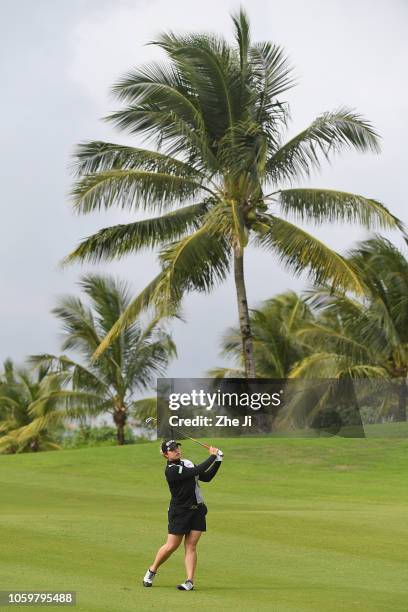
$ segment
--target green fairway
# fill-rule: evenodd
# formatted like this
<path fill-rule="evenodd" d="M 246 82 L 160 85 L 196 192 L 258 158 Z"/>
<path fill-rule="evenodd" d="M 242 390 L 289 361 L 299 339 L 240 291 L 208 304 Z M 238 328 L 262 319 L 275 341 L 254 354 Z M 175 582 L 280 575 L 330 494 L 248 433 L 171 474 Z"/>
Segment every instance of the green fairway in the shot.
<path fill-rule="evenodd" d="M 166 538 L 168 491 L 163 475 L 164 461 L 160 456 L 157 442 L 139 445 L 7 456 L 0 457 L 1 507 L 0 590 L 77 590 L 77 610 L 117 612 L 143 610 L 211 609 L 226 610 L 270 610 L 279 612 L 336 611 L 408 611 L 407 561 L 408 521 L 408 441 L 404 439 L 263 439 L 221 440 L 226 459 L 213 483 L 202 485 L 208 507 L 208 533 L 201 538 L 195 592 L 178 592 L 174 586 L 185 577 L 181 549 L 160 569 L 153 589 L 143 589 L 140 581 L 158 546 Z M 207 456 L 203 450 L 191 443 L 184 443 L 184 455 L 198 463 Z"/>

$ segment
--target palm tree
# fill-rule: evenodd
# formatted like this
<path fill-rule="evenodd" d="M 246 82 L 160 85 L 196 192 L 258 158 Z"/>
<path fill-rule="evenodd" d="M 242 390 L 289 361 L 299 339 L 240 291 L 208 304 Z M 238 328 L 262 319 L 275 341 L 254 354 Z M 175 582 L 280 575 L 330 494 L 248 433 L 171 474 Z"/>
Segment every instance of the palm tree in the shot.
<path fill-rule="evenodd" d="M 320 160 L 347 148 L 379 152 L 379 138 L 371 124 L 355 111 L 345 108 L 323 113 L 296 136 L 285 142 L 284 133 L 288 123 L 289 108 L 281 96 L 293 86 L 292 70 L 282 48 L 270 42 L 252 43 L 246 13 L 242 10 L 233 17 L 235 44 L 231 46 L 220 36 L 199 34 L 177 35 L 173 33 L 163 34 L 154 43 L 166 53 L 169 63 L 153 63 L 130 72 L 115 85 L 114 94 L 128 105 L 108 117 L 119 129 L 152 139 L 157 148 L 147 149 L 97 141 L 80 144 L 76 156 L 77 181 L 73 189 L 75 212 L 85 214 L 117 205 L 123 209 L 155 211 L 159 215 L 128 224 L 105 228 L 84 240 L 67 258 L 66 262 L 110 260 L 148 248 L 159 248 L 160 272 L 123 312 L 95 353 L 99 357 L 118 334 L 148 306 L 156 307 L 158 315 L 175 313 L 185 292 L 194 290 L 208 292 L 225 279 L 232 267 L 234 274 L 245 375 L 255 377 L 252 336 L 244 274 L 244 254 L 248 244 L 258 246 L 274 253 L 282 263 L 298 274 L 306 269 L 316 281 L 363 291 L 356 272 L 344 258 L 289 219 L 311 220 L 316 223 L 343 221 L 387 228 L 401 227 L 401 223 L 378 201 L 352 193 L 318 188 L 294 188 L 292 184 L 320 167 Z"/>
<path fill-rule="evenodd" d="M 62 297 L 53 312 L 63 324 L 64 336 L 62 351 L 71 350 L 79 352 L 82 363 L 66 355 L 59 356 L 47 354 L 32 356 L 31 363 L 49 366 L 55 371 L 66 372 L 71 381 L 73 389 L 78 394 L 78 405 L 85 414 L 89 410 L 94 417 L 107 412 L 111 415 L 117 430 L 117 440 L 120 445 L 125 444 L 125 428 L 129 414 L 135 410 L 134 396 L 136 392 L 142 392 L 154 385 L 156 376 L 163 374 L 170 360 L 175 354 L 175 346 L 169 334 L 165 333 L 155 321 L 144 329 L 138 320 L 121 333 L 97 362 L 92 362 L 92 355 L 114 323 L 127 308 L 130 300 L 128 285 L 110 278 L 93 275 L 87 275 L 82 278 L 80 285 L 91 303 L 90 308 L 75 296 Z"/>
<path fill-rule="evenodd" d="M 288 291 L 265 301 L 261 308 L 250 311 L 250 320 L 253 337 L 255 366 L 258 377 L 273 379 L 286 378 L 293 366 L 311 352 L 307 349 L 295 333 L 307 324 L 314 321 L 314 317 L 307 303 L 303 298 L 292 291 Z M 208 373 L 216 378 L 223 377 L 244 377 L 240 332 L 239 328 L 235 327 L 227 331 L 222 340 L 222 355 L 233 359 L 240 369 L 235 370 L 228 368 L 215 368 Z"/>
<path fill-rule="evenodd" d="M 312 302 L 319 315 L 318 320 L 307 324 L 297 333 L 301 339 L 314 347 L 314 352 L 302 360 L 291 372 L 291 376 L 308 378 L 325 377 L 329 378 L 378 379 L 392 382 L 398 398 L 394 415 L 397 420 L 407 420 L 408 333 L 408 261 L 402 252 L 387 240 L 378 236 L 360 244 L 351 252 L 349 262 L 360 270 L 361 277 L 366 289 L 367 298 L 360 299 L 324 288 L 318 289 L 311 293 Z M 385 406 L 392 407 L 392 402 Z"/>
<path fill-rule="evenodd" d="M 63 389 L 66 377 L 62 375 L 50 374 L 47 368 L 40 368 L 35 375 L 26 369 L 22 368 L 16 370 L 11 360 L 7 360 L 4 364 L 4 372 L 0 379 L 0 453 L 10 453 L 47 450 L 53 450 L 59 448 L 55 441 L 56 424 L 54 418 L 59 403 L 65 402 L 66 395 Z M 39 419 L 39 410 L 47 406 L 45 418 Z"/>

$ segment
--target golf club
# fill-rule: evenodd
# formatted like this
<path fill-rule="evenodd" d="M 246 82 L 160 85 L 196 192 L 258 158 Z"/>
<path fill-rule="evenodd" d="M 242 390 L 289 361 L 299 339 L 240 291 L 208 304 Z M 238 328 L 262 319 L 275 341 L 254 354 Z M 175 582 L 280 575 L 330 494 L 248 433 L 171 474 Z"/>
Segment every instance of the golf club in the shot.
<path fill-rule="evenodd" d="M 210 450 L 210 446 L 207 445 L 202 443 L 195 439 L 194 439 L 187 435 L 181 432 L 181 431 L 174 427 L 171 428 L 177 431 L 179 435 L 183 436 L 183 437 L 192 441 Z M 145 422 L 147 424 L 155 420 L 157 424 L 157 419 L 153 417 L 148 417 Z"/>

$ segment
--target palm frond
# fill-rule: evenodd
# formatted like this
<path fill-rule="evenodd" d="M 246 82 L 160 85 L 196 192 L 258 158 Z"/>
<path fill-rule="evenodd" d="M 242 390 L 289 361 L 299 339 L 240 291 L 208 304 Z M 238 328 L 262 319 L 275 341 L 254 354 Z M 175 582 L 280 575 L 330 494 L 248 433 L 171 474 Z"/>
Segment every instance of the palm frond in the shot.
<path fill-rule="evenodd" d="M 172 111 L 189 126 L 201 132 L 204 127 L 195 96 L 191 93 L 174 65 L 155 62 L 129 72 L 116 83 L 112 89 L 113 93 L 120 101 L 129 103 L 134 109 L 159 109 L 163 111 Z M 123 111 L 109 115 L 108 120 L 113 119 L 120 129 L 130 128 L 132 132 L 148 130 L 150 126 L 143 124 L 143 118 L 139 124 L 125 124 L 119 119 L 123 116 Z"/>
<path fill-rule="evenodd" d="M 137 425 L 145 425 L 145 422 L 148 417 L 157 417 L 157 397 L 148 397 L 138 400 L 136 400 L 132 403 L 130 415 L 135 421 Z"/>
<path fill-rule="evenodd" d="M 48 365 L 52 371 L 64 371 L 68 370 L 70 373 L 70 379 L 72 383 L 73 390 L 78 391 L 79 389 L 88 391 L 92 390 L 102 396 L 105 394 L 109 396 L 109 385 L 102 379 L 98 373 L 71 359 L 65 355 L 60 356 L 49 354 L 39 354 L 29 356 L 28 362 L 32 364 L 35 369 L 44 364 Z"/>
<path fill-rule="evenodd" d="M 240 62 L 240 70 L 243 80 L 246 77 L 248 61 L 248 52 L 250 45 L 250 27 L 248 17 L 242 6 L 237 14 L 232 15 L 235 31 L 235 39 L 238 45 Z"/>
<path fill-rule="evenodd" d="M 164 376 L 167 367 L 171 359 L 176 353 L 176 348 L 172 338 L 168 335 L 162 335 L 155 341 L 151 341 L 135 348 L 135 350 L 129 353 L 127 367 L 124 373 L 124 380 L 126 388 L 131 391 L 136 389 L 140 391 L 145 390 L 155 384 L 157 377 Z"/>
<path fill-rule="evenodd" d="M 107 400 L 96 393 L 82 391 L 62 390 L 52 392 L 48 396 L 41 397 L 30 405 L 29 412 L 34 419 L 44 419 L 42 425 L 39 420 L 36 425 L 32 426 L 34 431 L 35 426 L 42 427 L 46 427 L 46 421 L 55 425 L 60 423 L 69 418 L 79 418 L 88 415 L 96 416 L 104 412 L 106 412 L 107 408 L 112 408 L 112 402 Z"/>
<path fill-rule="evenodd" d="M 313 323 L 300 329 L 296 335 L 317 351 L 325 349 L 330 352 L 349 357 L 354 362 L 362 363 L 371 361 L 375 359 L 374 355 L 370 354 L 368 347 L 361 342 L 343 332 L 339 332 L 329 326 L 325 326 L 320 323 Z"/>
<path fill-rule="evenodd" d="M 88 141 L 79 144 L 74 153 L 74 169 L 77 176 L 92 174 L 114 170 L 143 170 L 199 179 L 203 178 L 202 173 L 191 164 L 157 151 L 101 141 Z"/>
<path fill-rule="evenodd" d="M 200 221 L 208 210 L 209 202 L 204 202 L 185 207 L 161 216 L 127 224 L 123 224 L 105 228 L 82 241 L 78 247 L 64 259 L 64 263 L 70 263 L 78 260 L 96 262 L 116 259 L 139 251 L 144 248 L 152 248 L 170 240 L 175 240 L 191 229 L 197 229 Z"/>
<path fill-rule="evenodd" d="M 204 225 L 194 233 L 165 247 L 160 254 L 160 258 L 166 272 L 166 282 L 169 294 L 174 293 L 174 287 L 178 287 L 181 292 L 192 290 L 207 291 L 225 279 L 230 267 L 230 247 L 227 241 L 222 235 L 218 235 L 209 230 L 207 225 Z"/>
<path fill-rule="evenodd" d="M 351 193 L 325 189 L 309 188 L 280 190 L 278 197 L 282 213 L 292 215 L 297 219 L 302 221 L 307 220 L 319 224 L 326 222 L 337 222 L 358 223 L 367 228 L 379 227 L 385 229 L 404 229 L 403 223 L 396 217 L 382 204 L 375 200 Z"/>
<path fill-rule="evenodd" d="M 179 308 L 183 293 L 193 290 L 206 291 L 225 279 L 230 265 L 228 244 L 224 238 L 213 235 L 204 225 L 199 230 L 177 242 L 172 243 L 161 251 L 162 271 L 129 305 L 101 343 L 94 354 L 93 359 L 97 359 L 123 330 L 127 328 L 144 309 L 153 306 L 161 317 L 174 315 Z"/>
<path fill-rule="evenodd" d="M 364 274 L 360 270 L 360 275 L 368 293 L 363 303 L 347 295 L 326 289 L 311 292 L 311 302 L 318 311 L 323 325 L 332 330 L 334 335 L 338 333 L 358 344 L 366 347 L 368 352 L 366 358 L 370 355 L 369 359 L 376 363 L 380 360 L 385 360 L 392 350 L 399 346 L 400 339 L 391 316 L 380 299 L 369 292 Z M 343 350 L 347 349 L 347 344 L 343 344 Z"/>
<path fill-rule="evenodd" d="M 211 145 L 209 135 L 195 91 L 189 79 L 177 66 L 156 63 L 128 73 L 114 86 L 113 91 L 118 98 L 129 103 L 128 107 L 107 117 L 107 121 L 112 121 L 119 129 L 154 137 L 159 147 L 165 145 L 167 154 L 173 156 L 180 154 L 191 162 L 196 161 L 195 167 L 197 168 L 205 160 L 207 167 L 217 167 Z M 156 44 L 161 44 L 159 40 Z"/>
<path fill-rule="evenodd" d="M 308 379 L 331 378 L 338 378 L 351 364 L 351 362 L 342 356 L 337 355 L 336 353 L 324 352 L 316 352 L 307 356 L 294 366 L 289 374 L 289 378 L 304 378 Z"/>
<path fill-rule="evenodd" d="M 271 155 L 266 165 L 266 172 L 271 181 L 275 184 L 282 180 L 291 180 L 304 176 L 309 176 L 313 168 L 318 170 L 321 164 L 320 155 L 327 159 L 332 153 L 336 153 L 345 148 L 354 148 L 360 151 L 370 150 L 376 153 L 380 151 L 379 138 L 377 133 L 369 122 L 353 110 L 344 107 L 331 112 L 323 113 L 307 128 L 297 135 Z"/>
<path fill-rule="evenodd" d="M 364 286 L 352 264 L 339 254 L 302 229 L 281 218 L 269 215 L 263 217 L 269 221 L 257 225 L 258 231 L 256 243 L 261 246 L 277 253 L 280 261 L 297 275 L 305 271 L 313 278 L 316 283 L 325 283 L 329 281 L 333 286 L 351 290 L 359 294 L 364 294 Z"/>
<path fill-rule="evenodd" d="M 106 336 L 99 343 L 92 356 L 93 361 L 98 360 L 101 356 L 121 333 L 125 329 L 132 324 L 142 311 L 154 305 L 156 296 L 159 291 L 165 275 L 162 270 L 131 303 L 127 307 L 120 317 Z"/>
<path fill-rule="evenodd" d="M 252 73 L 255 83 L 260 95 L 260 109 L 263 114 L 272 111 L 271 104 L 276 103 L 276 97 L 294 86 L 293 70 L 283 48 L 278 45 L 268 42 L 255 43 L 250 47 L 249 51 Z"/>
<path fill-rule="evenodd" d="M 379 378 L 386 380 L 390 379 L 389 378 L 389 374 L 385 368 L 381 366 L 377 365 L 365 364 L 353 364 L 348 367 L 346 371 L 342 373 L 342 377 L 348 377 L 354 379 Z"/>
<path fill-rule="evenodd" d="M 111 170 L 85 175 L 75 184 L 71 193 L 75 212 L 82 214 L 87 214 L 96 210 L 107 209 L 115 205 L 119 206 L 124 209 L 150 209 L 161 210 L 172 205 L 180 203 L 192 197 L 198 197 L 206 193 L 214 194 L 210 189 L 193 178 L 151 171 L 127 169 L 129 170 Z"/>
<path fill-rule="evenodd" d="M 82 276 L 79 285 L 84 292 L 89 298 L 92 304 L 93 311 L 97 316 L 93 318 L 97 321 L 96 330 L 99 336 L 109 330 L 113 324 L 121 314 L 130 302 L 130 288 L 127 282 L 115 278 L 111 276 L 90 273 Z"/>
<path fill-rule="evenodd" d="M 345 318 L 349 320 L 361 319 L 366 313 L 366 305 L 362 301 L 344 293 L 336 291 L 327 286 L 322 286 L 305 292 L 306 300 L 313 308 L 338 318 L 343 321 Z"/>
<path fill-rule="evenodd" d="M 240 94 L 240 87 L 238 65 L 234 68 L 234 57 L 226 41 L 220 37 L 204 34 L 193 34 L 186 36 L 181 36 L 171 33 L 162 35 L 155 43 L 167 52 L 185 82 L 189 84 L 192 88 L 196 97 L 196 101 L 201 111 L 210 140 L 218 139 L 228 128 L 232 126 L 241 111 L 238 105 Z"/>
<path fill-rule="evenodd" d="M 5 360 L 3 364 L 3 368 L 4 372 L 2 377 L 5 382 L 9 384 L 15 382 L 15 369 L 13 361 L 9 358 Z"/>
<path fill-rule="evenodd" d="M 53 354 L 47 353 L 43 354 L 36 354 L 28 356 L 27 361 L 32 367 L 34 371 L 35 370 L 45 366 L 49 372 L 69 371 L 75 363 L 71 359 L 64 355 L 58 356 Z"/>
<path fill-rule="evenodd" d="M 89 351 L 98 346 L 100 339 L 96 330 L 94 318 L 91 309 L 86 307 L 78 298 L 71 296 L 64 296 L 58 299 L 57 305 L 52 311 L 62 323 L 65 334 L 65 338 L 62 347 L 63 351 L 71 349 L 79 349 L 87 356 Z"/>

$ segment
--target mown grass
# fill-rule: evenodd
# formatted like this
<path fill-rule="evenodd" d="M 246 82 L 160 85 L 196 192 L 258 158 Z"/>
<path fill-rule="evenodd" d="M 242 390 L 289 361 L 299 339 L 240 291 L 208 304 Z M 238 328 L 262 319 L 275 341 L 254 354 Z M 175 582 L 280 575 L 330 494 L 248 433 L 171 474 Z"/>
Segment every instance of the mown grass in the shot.
<path fill-rule="evenodd" d="M 226 459 L 214 482 L 202 485 L 208 507 L 208 530 L 199 544 L 199 563 L 194 593 L 177 592 L 175 585 L 185 577 L 181 549 L 161 568 L 153 589 L 143 589 L 140 581 L 156 550 L 166 537 L 168 490 L 163 475 L 164 462 L 155 443 L 115 448 L 98 448 L 0 457 L 1 509 L 0 590 L 75 590 L 78 594 L 77 611 L 110 611 L 208 609 L 214 606 L 222 610 L 270 610 L 279 612 L 346 611 L 352 610 L 406 612 L 408 605 L 407 569 L 408 511 L 408 440 L 397 437 L 393 439 L 222 439 Z M 205 456 L 201 448 L 183 442 L 184 455 L 199 463 Z"/>

